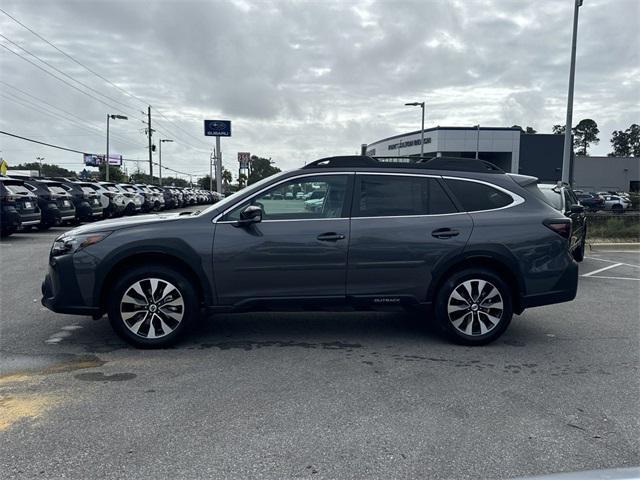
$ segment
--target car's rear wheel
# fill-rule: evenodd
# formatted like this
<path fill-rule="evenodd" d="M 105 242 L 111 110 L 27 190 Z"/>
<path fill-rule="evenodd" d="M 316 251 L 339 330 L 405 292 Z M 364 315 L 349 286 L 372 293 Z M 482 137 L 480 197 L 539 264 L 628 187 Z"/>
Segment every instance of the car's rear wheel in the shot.
<path fill-rule="evenodd" d="M 510 289 L 500 276 L 491 270 L 483 268 L 474 268 L 458 271 L 446 280 L 438 292 L 435 309 L 436 319 L 446 334 L 455 342 L 466 345 L 482 345 L 492 342 L 504 333 L 512 318 L 512 294 Z"/>
<path fill-rule="evenodd" d="M 133 345 L 144 348 L 165 347 L 176 342 L 198 313 L 198 303 L 194 288 L 189 279 L 181 271 L 158 265 L 138 267 L 127 272 L 118 279 L 107 299 L 107 309 L 110 322 L 117 334 Z"/>

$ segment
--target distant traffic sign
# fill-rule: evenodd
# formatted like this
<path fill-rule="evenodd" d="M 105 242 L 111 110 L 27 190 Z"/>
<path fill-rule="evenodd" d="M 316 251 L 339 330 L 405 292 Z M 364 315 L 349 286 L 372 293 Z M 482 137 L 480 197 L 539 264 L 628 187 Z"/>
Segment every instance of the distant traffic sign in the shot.
<path fill-rule="evenodd" d="M 216 136 L 231 137 L 231 121 L 227 120 L 204 120 L 204 130 L 205 136 Z"/>

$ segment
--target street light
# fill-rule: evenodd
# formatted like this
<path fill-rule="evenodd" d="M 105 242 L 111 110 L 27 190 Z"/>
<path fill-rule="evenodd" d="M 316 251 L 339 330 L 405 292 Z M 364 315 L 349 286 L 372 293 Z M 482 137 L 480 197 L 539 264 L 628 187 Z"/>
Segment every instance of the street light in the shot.
<path fill-rule="evenodd" d="M 46 159 L 44 158 L 46 157 L 36 157 L 37 162 L 38 160 L 39 166 L 39 175 L 41 178 L 42 174 L 42 160 Z"/>
<path fill-rule="evenodd" d="M 117 119 L 128 120 L 128 117 L 123 115 L 107 114 L 107 127 L 106 150 L 106 155 L 105 159 L 106 165 L 106 181 L 109 181 L 109 173 L 110 169 L 109 158 L 109 123 L 110 119 Z"/>
<path fill-rule="evenodd" d="M 171 139 L 160 139 L 159 144 L 159 185 L 162 186 L 162 162 L 161 155 L 162 147 L 162 143 L 167 142 L 175 142 Z"/>
<path fill-rule="evenodd" d="M 576 49 L 578 18 L 579 7 L 583 5 L 583 0 L 575 0 L 574 9 L 572 40 L 570 67 L 566 120 L 562 170 L 562 182 L 569 183 L 570 165 L 572 150 L 571 140 L 572 126 L 572 118 L 574 85 L 575 71 Z"/>
<path fill-rule="evenodd" d="M 421 159 L 422 159 L 424 152 L 424 129 L 425 107 L 425 102 L 413 102 L 409 103 L 405 103 L 405 106 L 420 106 L 422 110 L 421 136 L 421 148 L 420 155 Z"/>

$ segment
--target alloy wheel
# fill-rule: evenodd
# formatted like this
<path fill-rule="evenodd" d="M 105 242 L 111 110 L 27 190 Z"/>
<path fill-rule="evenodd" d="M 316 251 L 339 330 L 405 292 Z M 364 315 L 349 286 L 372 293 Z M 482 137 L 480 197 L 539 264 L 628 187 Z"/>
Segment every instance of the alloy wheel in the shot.
<path fill-rule="evenodd" d="M 171 333 L 178 327 L 184 316 L 184 299 L 178 288 L 166 280 L 157 278 L 145 278 L 134 283 L 125 291 L 120 303 L 120 314 L 124 324 L 131 332 L 143 338 L 150 339 L 165 337 Z"/>
<path fill-rule="evenodd" d="M 450 322 L 459 332 L 469 336 L 478 336 L 486 334 L 493 330 L 501 321 L 503 314 L 503 299 L 498 289 L 490 282 L 480 279 L 469 279 L 459 284 L 451 293 L 448 300 L 447 311 Z"/>

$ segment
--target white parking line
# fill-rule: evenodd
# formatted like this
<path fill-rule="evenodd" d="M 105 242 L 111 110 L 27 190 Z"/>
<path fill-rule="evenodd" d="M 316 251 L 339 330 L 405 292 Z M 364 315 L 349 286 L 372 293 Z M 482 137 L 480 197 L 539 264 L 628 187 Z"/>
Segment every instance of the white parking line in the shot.
<path fill-rule="evenodd" d="M 632 267 L 636 268 L 640 268 L 640 265 L 638 265 L 630 264 L 622 262 L 616 262 L 611 260 L 594 257 L 588 256 L 584 257 L 592 260 L 604 261 L 602 262 L 612 263 L 616 263 L 619 265 L 623 265 Z M 618 252 L 621 253 L 629 253 L 627 252 Z M 607 252 L 610 253 L 615 253 L 613 252 Z"/>
<path fill-rule="evenodd" d="M 595 275 L 591 276 L 588 276 L 588 278 L 607 279 L 621 280 L 625 280 L 640 281 L 640 278 L 626 277 L 620 277 L 604 276 L 600 276 Z M 583 277 L 587 277 L 587 275 L 583 275 Z"/>
<path fill-rule="evenodd" d="M 588 277 L 607 270 L 623 265 L 623 263 L 615 263 L 615 264 L 607 266 L 585 274 L 581 276 L 583 277 Z"/>

